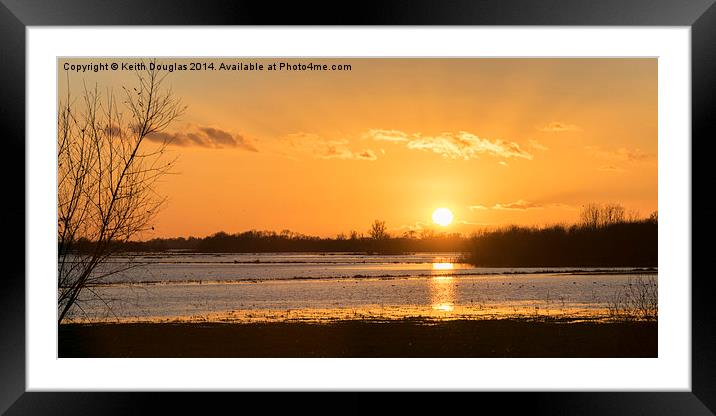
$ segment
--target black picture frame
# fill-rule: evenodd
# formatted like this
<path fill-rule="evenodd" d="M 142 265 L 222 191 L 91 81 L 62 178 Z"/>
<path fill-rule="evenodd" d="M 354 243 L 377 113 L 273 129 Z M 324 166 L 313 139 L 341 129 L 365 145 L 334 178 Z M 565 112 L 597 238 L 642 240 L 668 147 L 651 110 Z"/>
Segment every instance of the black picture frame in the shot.
<path fill-rule="evenodd" d="M 372 0 L 357 2 L 251 2 L 243 0 L 123 0 L 108 1 L 86 0 L 0 0 L 0 107 L 6 156 L 4 163 L 6 225 L 13 227 L 6 237 L 11 243 L 6 249 L 7 265 L 0 289 L 0 379 L 0 411 L 9 414 L 119 414 L 146 413 L 154 406 L 168 401 L 187 410 L 199 406 L 203 413 L 215 406 L 221 406 L 222 400 L 200 398 L 192 394 L 26 392 L 25 327 L 25 253 L 25 225 L 19 218 L 28 220 L 25 199 L 25 180 L 19 180 L 19 173 L 25 170 L 25 136 L 25 30 L 27 26 L 176 25 L 491 25 L 687 26 L 691 28 L 692 98 L 692 156 L 694 143 L 707 143 L 715 136 L 716 80 L 716 6 L 713 0 L 509 0 L 463 0 L 440 2 L 429 0 Z M 707 415 L 716 413 L 716 329 L 708 275 L 692 277 L 692 390 L 687 392 L 503 393 L 480 393 L 480 407 L 488 409 L 496 403 L 503 412 L 523 411 L 552 414 L 658 414 Z"/>

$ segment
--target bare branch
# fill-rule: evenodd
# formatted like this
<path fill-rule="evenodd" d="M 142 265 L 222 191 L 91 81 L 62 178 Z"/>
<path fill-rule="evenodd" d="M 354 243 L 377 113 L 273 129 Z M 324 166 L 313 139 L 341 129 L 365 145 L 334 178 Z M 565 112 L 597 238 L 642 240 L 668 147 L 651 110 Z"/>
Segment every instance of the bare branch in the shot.
<path fill-rule="evenodd" d="M 123 87 L 126 98 L 120 107 L 111 88 L 103 96 L 97 85 L 91 88 L 84 84 L 80 101 L 73 101 L 69 94 L 60 104 L 58 114 L 58 307 L 60 323 L 85 291 L 101 300 L 99 294 L 90 288 L 116 273 L 127 270 L 126 265 L 115 266 L 115 271 L 110 269 L 107 260 L 113 254 L 118 242 L 125 242 L 151 228 L 151 223 L 167 199 L 154 192 L 157 181 L 172 169 L 175 159 L 166 159 L 166 143 L 155 143 L 144 141 L 147 135 L 160 132 L 181 115 L 185 109 L 168 88 L 161 87 L 167 76 L 153 69 L 137 73 L 138 86 L 131 88 Z M 121 110 L 126 111 L 130 116 L 126 121 Z"/>

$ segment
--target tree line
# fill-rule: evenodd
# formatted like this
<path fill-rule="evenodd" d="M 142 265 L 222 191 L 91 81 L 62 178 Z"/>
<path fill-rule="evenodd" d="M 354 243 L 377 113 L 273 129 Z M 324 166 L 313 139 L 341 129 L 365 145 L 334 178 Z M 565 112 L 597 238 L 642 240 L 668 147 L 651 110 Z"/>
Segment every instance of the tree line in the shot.
<path fill-rule="evenodd" d="M 131 241 L 117 242 L 114 248 L 114 252 L 146 252 L 179 251 L 202 253 L 238 253 L 293 252 L 350 252 L 392 254 L 415 252 L 461 252 L 466 249 L 469 238 L 456 233 L 437 233 L 431 230 L 424 230 L 420 232 L 406 232 L 399 236 L 390 236 L 384 221 L 375 220 L 366 234 L 354 230 L 346 234 L 342 233 L 333 238 L 312 236 L 285 230 L 280 232 L 259 230 L 251 230 L 232 234 L 222 231 L 203 238 L 190 237 L 166 238 L 158 238 L 145 241 Z M 91 251 L 95 244 L 86 239 L 76 244 L 77 249 Z"/>
<path fill-rule="evenodd" d="M 396 254 L 416 252 L 462 252 L 464 261 L 478 266 L 511 267 L 550 266 L 656 266 L 658 259 L 658 217 L 656 211 L 644 219 L 629 213 L 619 204 L 588 204 L 581 210 L 579 223 L 569 225 L 553 225 L 544 227 L 508 226 L 495 229 L 485 229 L 466 236 L 456 233 L 437 233 L 433 230 L 408 231 L 396 236 L 391 236 L 384 221 L 375 220 L 365 234 L 354 231 L 331 238 L 306 235 L 286 230 L 279 232 L 253 230 L 230 234 L 222 231 L 203 238 L 159 238 L 141 242 L 135 241 L 116 242 L 115 251 L 134 252 L 146 251 L 151 252 L 176 250 L 199 253 L 286 252 L 352 252 L 374 254 Z M 93 243 L 85 240 L 77 245 L 91 251 Z"/>
<path fill-rule="evenodd" d="M 658 265 L 658 215 L 656 211 L 646 218 L 640 218 L 635 215 L 627 215 L 624 208 L 617 204 L 587 204 L 582 210 L 579 223 L 570 226 L 564 225 L 555 225 L 543 228 L 511 226 L 496 230 L 478 232 L 470 239 L 465 257 L 467 262 L 480 266 L 506 267 L 567 266 L 621 266 L 650 267 Z"/>

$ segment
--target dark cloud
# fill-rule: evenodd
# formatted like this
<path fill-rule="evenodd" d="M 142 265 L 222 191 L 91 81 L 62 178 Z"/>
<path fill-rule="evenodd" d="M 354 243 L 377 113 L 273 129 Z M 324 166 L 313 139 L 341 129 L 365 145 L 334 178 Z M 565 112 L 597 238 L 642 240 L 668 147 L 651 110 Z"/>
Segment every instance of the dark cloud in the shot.
<path fill-rule="evenodd" d="M 614 150 L 603 149 L 595 146 L 585 146 L 586 149 L 595 156 L 605 159 L 609 159 L 626 162 L 631 162 L 629 163 L 647 161 L 655 159 L 655 156 L 651 154 L 647 154 L 638 149 L 633 149 L 621 148 Z"/>
<path fill-rule="evenodd" d="M 377 160 L 377 156 L 372 150 L 368 149 L 364 149 L 363 151 L 357 154 L 357 158 L 366 160 L 370 160 L 372 161 Z"/>
<path fill-rule="evenodd" d="M 104 133 L 110 136 L 123 136 L 124 132 L 122 130 L 119 126 L 112 124 L 114 125 L 108 125 L 104 127 Z"/>
<path fill-rule="evenodd" d="M 611 165 L 605 165 L 597 168 L 597 170 L 607 172 L 622 172 L 626 171 L 624 169 L 617 166 Z"/>
<path fill-rule="evenodd" d="M 244 136 L 237 134 L 233 134 L 229 132 L 218 128 L 201 126 L 189 126 L 182 131 L 170 133 L 162 132 L 153 133 L 147 136 L 147 139 L 154 142 L 165 142 L 171 145 L 188 147 L 192 146 L 210 148 L 237 148 L 253 152 L 258 152 L 258 149 L 248 140 Z"/>
<path fill-rule="evenodd" d="M 560 132 L 577 131 L 581 131 L 581 128 L 573 124 L 570 124 L 558 121 L 554 121 L 538 129 L 545 132 L 555 132 L 559 133 Z"/>

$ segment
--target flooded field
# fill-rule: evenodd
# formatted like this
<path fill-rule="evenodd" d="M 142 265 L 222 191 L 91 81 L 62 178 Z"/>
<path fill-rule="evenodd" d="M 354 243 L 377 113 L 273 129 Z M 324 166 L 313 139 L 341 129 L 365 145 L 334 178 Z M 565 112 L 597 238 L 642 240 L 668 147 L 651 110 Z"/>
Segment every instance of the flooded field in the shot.
<path fill-rule="evenodd" d="M 612 268 L 478 268 L 459 262 L 459 255 L 452 253 L 420 253 L 408 255 L 314 254 L 195 254 L 164 253 L 113 259 L 109 267 L 121 267 L 131 260 L 132 268 L 108 277 L 106 285 L 94 289 L 101 299 L 88 298 L 72 311 L 73 321 L 165 322 L 170 321 L 225 322 L 360 319 L 390 319 L 410 317 L 445 319 L 518 317 L 606 317 L 625 312 L 656 313 L 657 274 L 655 269 Z"/>

